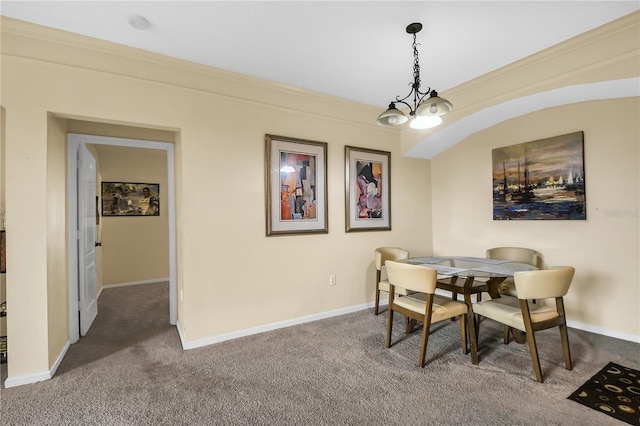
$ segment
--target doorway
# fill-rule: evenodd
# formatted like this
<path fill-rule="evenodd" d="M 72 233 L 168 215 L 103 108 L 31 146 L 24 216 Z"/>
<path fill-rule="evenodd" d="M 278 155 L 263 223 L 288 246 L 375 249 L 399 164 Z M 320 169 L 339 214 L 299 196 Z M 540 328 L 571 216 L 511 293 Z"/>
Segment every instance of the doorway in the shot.
<path fill-rule="evenodd" d="M 81 254 L 77 242 L 77 230 L 79 229 L 78 206 L 79 201 L 78 190 L 80 184 L 76 170 L 78 166 L 78 152 L 87 144 L 162 150 L 166 152 L 167 164 L 167 198 L 166 202 L 168 218 L 168 227 L 169 297 L 169 323 L 174 326 L 177 322 L 176 265 L 175 210 L 174 169 L 174 147 L 173 143 L 152 141 L 68 133 L 67 141 L 68 211 L 69 283 L 69 335 L 70 343 L 75 343 L 80 338 L 79 309 L 79 272 Z"/>

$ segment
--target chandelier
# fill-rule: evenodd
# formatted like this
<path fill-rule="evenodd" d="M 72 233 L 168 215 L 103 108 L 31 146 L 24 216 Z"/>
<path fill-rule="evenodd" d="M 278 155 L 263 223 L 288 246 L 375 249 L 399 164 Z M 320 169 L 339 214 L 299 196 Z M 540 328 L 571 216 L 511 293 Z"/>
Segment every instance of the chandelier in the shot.
<path fill-rule="evenodd" d="M 409 83 L 411 90 L 409 94 L 403 98 L 397 96 L 395 101 L 390 102 L 388 109 L 377 118 L 377 124 L 385 126 L 398 126 L 406 123 L 409 119 L 406 114 L 396 108 L 396 103 L 400 103 L 406 105 L 409 109 L 409 115 L 414 118 L 411 120 L 410 127 L 416 129 L 426 129 L 434 127 L 442 123 L 441 116 L 446 114 L 452 110 L 452 104 L 448 101 L 438 96 L 437 92 L 429 87 L 425 92 L 421 92 L 420 69 L 416 38 L 416 34 L 422 29 L 422 23 L 412 23 L 406 27 L 406 32 L 413 35 L 413 52 L 414 58 L 413 75 L 414 79 L 412 83 Z"/>

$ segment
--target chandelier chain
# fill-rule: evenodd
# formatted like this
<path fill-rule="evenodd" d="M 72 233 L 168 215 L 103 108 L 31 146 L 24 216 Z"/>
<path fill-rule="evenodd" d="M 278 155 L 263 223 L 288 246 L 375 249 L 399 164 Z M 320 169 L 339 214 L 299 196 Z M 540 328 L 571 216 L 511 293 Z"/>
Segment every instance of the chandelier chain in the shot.
<path fill-rule="evenodd" d="M 414 82 L 413 86 L 416 90 L 419 89 L 420 85 L 420 69 L 418 52 L 417 47 L 419 44 L 416 40 L 416 35 L 414 32 L 413 37 L 413 45 L 412 43 L 414 58 L 414 64 L 413 68 L 414 72 Z"/>
<path fill-rule="evenodd" d="M 420 73 L 419 56 L 417 46 L 421 44 L 417 42 L 416 33 L 413 33 L 413 41 L 412 45 L 414 58 L 413 71 L 413 82 L 408 83 L 411 88 L 411 90 L 409 94 L 403 98 L 397 96 L 395 102 L 401 103 L 409 107 L 409 115 L 414 116 L 418 106 L 419 106 L 423 98 L 431 92 L 431 88 L 427 88 L 426 92 L 420 91 L 421 82 L 420 77 Z M 410 98 L 413 94 L 412 105 L 405 101 Z"/>
<path fill-rule="evenodd" d="M 412 45 L 413 53 L 413 81 L 409 83 L 410 91 L 406 96 L 402 98 L 398 95 L 395 100 L 390 103 L 388 109 L 381 114 L 376 121 L 379 125 L 388 126 L 397 126 L 401 125 L 409 120 L 406 114 L 397 108 L 396 104 L 402 104 L 408 108 L 408 115 L 413 118 L 409 126 L 415 129 L 425 129 L 437 126 L 442 122 L 441 116 L 446 114 L 451 111 L 452 107 L 451 103 L 445 99 L 439 97 L 437 92 L 428 87 L 421 92 L 420 68 L 418 46 L 421 44 L 417 42 L 417 34 L 422 28 L 422 24 L 415 22 L 406 27 L 406 32 L 414 37 Z M 425 100 L 428 95 L 429 99 Z"/>

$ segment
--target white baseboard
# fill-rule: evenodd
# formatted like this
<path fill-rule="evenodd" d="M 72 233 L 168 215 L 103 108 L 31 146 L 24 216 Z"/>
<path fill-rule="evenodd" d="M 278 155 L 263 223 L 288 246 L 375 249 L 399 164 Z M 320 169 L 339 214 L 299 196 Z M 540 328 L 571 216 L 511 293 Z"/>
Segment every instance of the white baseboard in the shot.
<path fill-rule="evenodd" d="M 50 370 L 45 372 L 33 374 L 31 375 L 14 377 L 5 379 L 4 388 L 9 388 L 23 385 L 30 384 L 50 379 L 53 377 L 67 352 L 70 346 L 70 342 L 67 341 Z"/>
<path fill-rule="evenodd" d="M 160 278 L 156 279 L 146 280 L 140 281 L 126 282 L 122 283 L 106 284 L 102 286 L 100 291 L 101 293 L 102 289 L 108 288 L 112 288 L 128 286 L 144 284 L 161 283 L 163 284 L 168 282 L 170 278 Z"/>
<path fill-rule="evenodd" d="M 247 336 L 306 323 L 319 320 L 351 313 L 370 308 L 373 306 L 373 303 L 368 303 L 311 315 L 297 318 L 238 331 L 224 334 L 191 342 L 185 342 L 179 327 L 178 329 L 182 343 L 183 349 L 188 350 L 210 345 Z"/>
<path fill-rule="evenodd" d="M 573 328 L 606 336 L 637 343 L 640 343 L 640 336 L 627 333 L 624 333 L 595 326 L 578 322 L 576 321 L 567 320 L 567 326 Z"/>
<path fill-rule="evenodd" d="M 640 335 L 635 335 L 616 331 L 575 321 L 567 320 L 567 325 L 568 327 L 597 334 L 622 340 L 630 341 L 636 343 L 640 343 Z M 450 297 L 451 293 L 444 290 L 436 289 L 435 295 L 436 294 L 447 297 Z M 381 298 L 380 303 L 380 308 L 387 307 L 388 302 L 389 301 Z M 374 307 L 374 303 L 370 303 L 370 307 Z"/>
<path fill-rule="evenodd" d="M 185 341 L 183 332 L 180 324 L 178 320 L 176 323 L 176 327 L 178 332 L 182 348 L 185 349 Z"/>
<path fill-rule="evenodd" d="M 374 307 L 374 302 L 368 303 L 303 317 L 234 332 L 190 342 L 186 342 L 179 323 L 177 327 L 183 349 L 188 350 L 210 345 L 246 336 L 296 325 L 350 313 Z M 623 340 L 640 343 L 640 336 L 619 332 L 573 321 L 568 321 L 567 326 L 573 328 Z M 386 308 L 388 304 L 380 302 L 380 308 Z M 448 295 L 448 292 L 442 292 L 441 295 Z"/>

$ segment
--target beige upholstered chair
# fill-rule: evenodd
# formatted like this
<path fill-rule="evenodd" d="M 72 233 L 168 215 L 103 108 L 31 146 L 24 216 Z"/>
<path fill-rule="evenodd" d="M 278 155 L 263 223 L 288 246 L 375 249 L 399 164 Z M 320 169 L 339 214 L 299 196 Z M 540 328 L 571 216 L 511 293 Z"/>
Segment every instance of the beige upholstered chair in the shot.
<path fill-rule="evenodd" d="M 406 317 L 423 323 L 422 342 L 418 363 L 420 367 L 424 367 L 429 332 L 431 323 L 453 318 L 460 317 L 460 330 L 463 354 L 467 353 L 466 329 L 467 325 L 467 315 L 468 309 L 466 304 L 443 297 L 435 295 L 437 273 L 434 269 L 418 265 L 387 261 L 386 265 L 390 286 L 386 344 L 387 348 L 391 347 L 391 341 L 394 311 L 400 313 Z M 396 290 L 399 286 L 414 293 L 407 296 L 397 295 Z M 476 346 L 472 345 L 473 351 Z"/>
<path fill-rule="evenodd" d="M 382 280 L 382 271 L 386 261 L 391 260 L 393 261 L 402 260 L 409 258 L 409 251 L 401 248 L 393 247 L 380 247 L 375 250 L 376 276 L 376 282 L 375 305 L 374 312 L 377 316 L 379 312 L 379 306 L 380 292 L 382 291 L 389 292 L 389 283 L 387 279 Z M 408 294 L 404 288 L 396 288 L 396 294 L 406 295 Z"/>
<path fill-rule="evenodd" d="M 537 380 L 542 384 L 543 380 L 534 332 L 559 326 L 565 364 L 568 370 L 572 370 L 572 365 L 563 300 L 563 296 L 567 294 L 575 272 L 574 267 L 557 267 L 545 270 L 516 272 L 514 276 L 517 298 L 509 297 L 502 297 L 473 304 L 474 313 L 499 322 L 505 325 L 525 332 Z M 549 306 L 541 299 L 555 299 L 555 306 Z M 504 343 L 508 344 L 508 332 L 504 338 Z M 537 299 L 538 303 L 534 304 L 529 301 Z"/>
<path fill-rule="evenodd" d="M 486 250 L 486 257 L 492 259 L 499 259 L 532 265 L 538 269 L 544 269 L 544 263 L 542 254 L 532 249 L 517 247 L 497 247 Z M 500 294 L 516 297 L 514 281 L 512 278 L 508 278 L 499 285 L 498 290 Z"/>

